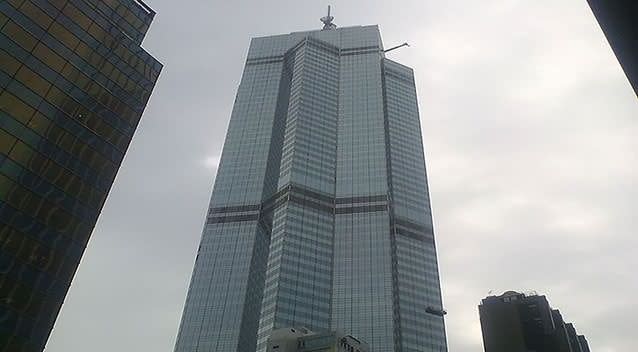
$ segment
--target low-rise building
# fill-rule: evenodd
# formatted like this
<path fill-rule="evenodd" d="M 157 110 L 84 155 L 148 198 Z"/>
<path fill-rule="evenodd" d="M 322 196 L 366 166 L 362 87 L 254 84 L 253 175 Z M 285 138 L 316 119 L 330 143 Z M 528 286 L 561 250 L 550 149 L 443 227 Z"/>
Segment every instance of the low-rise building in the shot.
<path fill-rule="evenodd" d="M 272 332 L 268 343 L 267 352 L 369 352 L 369 347 L 366 343 L 350 335 L 334 331 L 314 332 L 302 327 L 300 328 L 284 328 L 275 330 Z"/>

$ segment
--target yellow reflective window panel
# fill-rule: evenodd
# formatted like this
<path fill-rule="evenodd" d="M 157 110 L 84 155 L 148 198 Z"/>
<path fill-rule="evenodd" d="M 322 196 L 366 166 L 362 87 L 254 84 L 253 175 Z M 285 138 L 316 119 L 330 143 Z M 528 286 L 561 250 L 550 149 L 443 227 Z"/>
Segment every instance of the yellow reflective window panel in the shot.
<path fill-rule="evenodd" d="M 4 111 L 13 117 L 17 120 L 25 124 L 29 121 L 35 110 L 17 97 L 11 93 L 5 90 L 0 95 L 0 109 Z"/>
<path fill-rule="evenodd" d="M 52 84 L 31 70 L 26 66 L 22 66 L 16 74 L 15 78 L 26 86 L 28 87 L 39 95 L 41 96 L 45 96 Z"/>
<path fill-rule="evenodd" d="M 53 19 L 39 8 L 29 1 L 25 1 L 22 5 L 19 10 L 21 12 L 33 20 L 36 24 L 45 29 L 53 22 Z"/>
<path fill-rule="evenodd" d="M 19 62 L 8 53 L 3 50 L 0 50 L 0 69 L 8 75 L 12 77 L 22 64 Z"/>
<path fill-rule="evenodd" d="M 26 50 L 30 51 L 34 48 L 37 43 L 37 39 L 12 21 L 8 21 L 4 27 L 3 26 L 2 32 Z"/>

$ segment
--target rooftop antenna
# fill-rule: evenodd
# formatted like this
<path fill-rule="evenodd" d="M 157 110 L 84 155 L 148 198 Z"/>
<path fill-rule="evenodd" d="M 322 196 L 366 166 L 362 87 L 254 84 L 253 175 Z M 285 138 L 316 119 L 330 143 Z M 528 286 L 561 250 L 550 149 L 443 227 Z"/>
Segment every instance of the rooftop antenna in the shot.
<path fill-rule="evenodd" d="M 334 18 L 334 17 L 330 15 L 330 4 L 328 7 L 328 12 L 327 16 L 320 18 L 320 21 L 324 23 L 324 28 L 323 26 L 322 30 L 329 30 L 336 29 L 336 25 L 333 23 L 332 22 Z"/>

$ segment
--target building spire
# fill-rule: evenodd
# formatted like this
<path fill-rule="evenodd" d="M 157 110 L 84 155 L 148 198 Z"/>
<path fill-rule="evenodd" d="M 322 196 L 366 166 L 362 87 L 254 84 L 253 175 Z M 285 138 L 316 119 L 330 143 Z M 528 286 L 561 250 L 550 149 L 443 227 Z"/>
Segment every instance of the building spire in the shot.
<path fill-rule="evenodd" d="M 328 12 L 327 16 L 320 18 L 321 22 L 325 23 L 324 24 L 324 28 L 323 26 L 322 30 L 329 30 L 336 29 L 336 25 L 333 23 L 332 22 L 334 18 L 334 17 L 330 15 L 330 4 L 328 7 Z"/>

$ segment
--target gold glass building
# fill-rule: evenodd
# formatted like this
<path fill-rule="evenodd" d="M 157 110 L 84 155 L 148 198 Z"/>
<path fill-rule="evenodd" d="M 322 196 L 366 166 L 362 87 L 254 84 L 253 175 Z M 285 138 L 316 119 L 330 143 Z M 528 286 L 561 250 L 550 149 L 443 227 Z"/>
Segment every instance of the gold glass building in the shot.
<path fill-rule="evenodd" d="M 93 228 L 163 65 L 140 47 L 155 12 L 138 0 L 4 0 L 0 4 L 0 352 L 30 352 L 43 350 Z"/>

